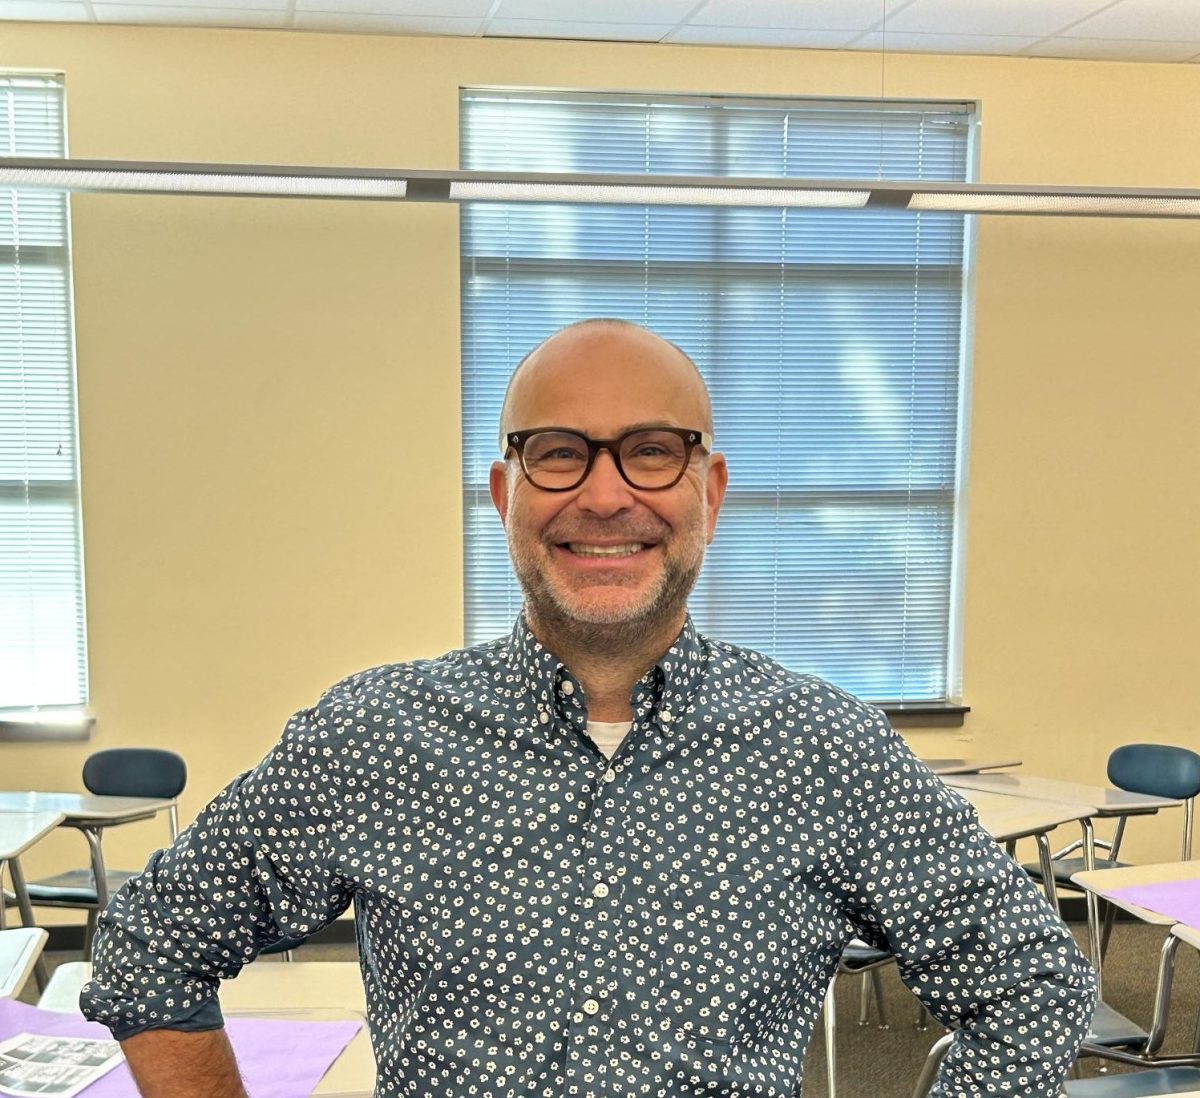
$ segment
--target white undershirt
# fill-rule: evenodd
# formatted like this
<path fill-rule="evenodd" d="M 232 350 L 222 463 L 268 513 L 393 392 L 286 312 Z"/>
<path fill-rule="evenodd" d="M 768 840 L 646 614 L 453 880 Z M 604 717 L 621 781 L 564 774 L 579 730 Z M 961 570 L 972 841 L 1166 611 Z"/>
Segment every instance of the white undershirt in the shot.
<path fill-rule="evenodd" d="M 632 721 L 609 723 L 588 721 L 587 726 L 588 732 L 606 758 L 610 760 L 632 726 Z"/>

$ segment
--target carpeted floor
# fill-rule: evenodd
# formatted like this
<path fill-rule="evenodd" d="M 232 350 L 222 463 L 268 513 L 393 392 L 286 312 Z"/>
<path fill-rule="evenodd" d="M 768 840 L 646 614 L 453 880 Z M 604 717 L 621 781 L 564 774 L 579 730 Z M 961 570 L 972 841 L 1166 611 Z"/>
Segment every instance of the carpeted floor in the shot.
<path fill-rule="evenodd" d="M 841 977 L 836 992 L 838 1011 L 838 1098 L 909 1098 L 930 1046 L 943 1031 L 932 1021 L 925 1033 L 915 1030 L 916 1001 L 900 982 L 892 966 L 880 969 L 889 1029 L 880 1030 L 874 1022 L 866 1027 L 858 1027 L 860 977 Z M 1114 929 L 1105 967 L 1105 1001 L 1143 1027 L 1149 1026 L 1157 977 L 1158 957 L 1165 931 L 1132 922 L 1119 922 Z M 1186 946 L 1179 949 L 1166 1052 L 1191 1051 L 1200 1001 L 1200 954 Z M 806 1060 L 805 1098 L 829 1098 L 825 1070 L 824 1034 L 816 1033 Z M 357 955 L 353 945 L 311 945 L 297 955 L 305 962 L 352 959 Z M 1083 1076 L 1096 1075 L 1103 1061 L 1088 1058 L 1080 1065 Z M 50 967 L 76 956 L 53 952 L 46 955 Z M 1103 1062 L 1111 1072 L 1134 1070 L 1111 1062 Z M 33 1003 L 37 995 L 31 985 L 21 997 Z M 1081 927 L 1072 927 L 1086 950 L 1086 940 Z"/>

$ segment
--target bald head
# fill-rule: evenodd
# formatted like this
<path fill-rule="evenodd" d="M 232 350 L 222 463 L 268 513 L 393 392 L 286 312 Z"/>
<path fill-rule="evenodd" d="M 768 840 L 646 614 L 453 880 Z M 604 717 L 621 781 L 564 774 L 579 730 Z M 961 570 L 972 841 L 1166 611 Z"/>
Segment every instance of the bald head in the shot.
<path fill-rule="evenodd" d="M 594 318 L 573 323 L 550 336 L 521 359 L 510 378 L 500 419 L 500 435 L 531 426 L 568 425 L 536 422 L 536 409 L 545 390 L 577 391 L 581 405 L 589 400 L 589 393 L 607 384 L 622 385 L 631 370 L 642 377 L 652 376 L 659 387 L 679 406 L 680 424 L 712 432 L 711 405 L 705 383 L 692 359 L 673 343 L 630 321 L 612 318 Z"/>

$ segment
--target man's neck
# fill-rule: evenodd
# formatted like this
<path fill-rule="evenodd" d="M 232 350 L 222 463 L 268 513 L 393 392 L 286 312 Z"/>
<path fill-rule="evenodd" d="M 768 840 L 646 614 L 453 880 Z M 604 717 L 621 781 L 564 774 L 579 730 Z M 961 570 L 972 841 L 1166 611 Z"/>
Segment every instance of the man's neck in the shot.
<path fill-rule="evenodd" d="M 559 627 L 537 620 L 527 610 L 527 622 L 540 643 L 566 666 L 582 684 L 587 704 L 589 720 L 613 723 L 632 719 L 631 696 L 634 685 L 668 651 L 683 627 L 686 611 L 651 633 L 640 633 L 635 641 L 615 627 L 607 637 L 597 635 L 597 627 L 589 627 L 587 638 L 579 638 L 566 622 Z"/>

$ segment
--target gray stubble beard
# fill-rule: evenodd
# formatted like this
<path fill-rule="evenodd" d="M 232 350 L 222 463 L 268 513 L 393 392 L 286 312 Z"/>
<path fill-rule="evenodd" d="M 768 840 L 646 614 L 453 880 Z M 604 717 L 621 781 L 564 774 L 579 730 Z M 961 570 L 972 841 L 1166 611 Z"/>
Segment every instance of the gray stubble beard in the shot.
<path fill-rule="evenodd" d="M 544 574 L 522 561 L 510 543 L 510 554 L 517 577 L 525 594 L 526 613 L 551 635 L 570 637 L 572 644 L 598 653 L 605 651 L 635 650 L 658 633 L 664 623 L 675 619 L 686 606 L 687 599 L 695 585 L 703 564 L 703 550 L 694 565 L 683 566 L 673 561 L 666 562 L 663 576 L 648 603 L 633 616 L 620 618 L 580 617 L 559 599 Z"/>

